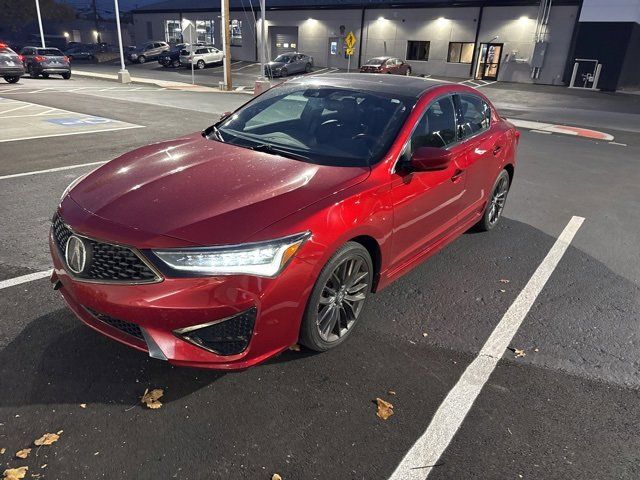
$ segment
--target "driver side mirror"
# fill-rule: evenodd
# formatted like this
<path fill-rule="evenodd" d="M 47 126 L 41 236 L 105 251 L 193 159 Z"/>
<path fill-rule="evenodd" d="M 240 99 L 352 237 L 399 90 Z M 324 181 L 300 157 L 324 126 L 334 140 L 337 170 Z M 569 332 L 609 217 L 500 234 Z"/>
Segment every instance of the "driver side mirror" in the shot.
<path fill-rule="evenodd" d="M 449 165 L 453 156 L 451 152 L 445 149 L 436 147 L 420 147 L 415 150 L 409 163 L 411 170 L 418 172 L 423 172 L 445 170 Z"/>

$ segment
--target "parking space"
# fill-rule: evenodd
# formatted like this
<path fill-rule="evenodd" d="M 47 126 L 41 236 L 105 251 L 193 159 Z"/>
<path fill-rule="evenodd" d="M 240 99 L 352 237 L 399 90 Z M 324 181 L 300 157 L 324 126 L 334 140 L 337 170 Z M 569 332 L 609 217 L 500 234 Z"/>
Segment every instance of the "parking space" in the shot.
<path fill-rule="evenodd" d="M 627 148 L 588 138 L 522 129 L 518 169 L 502 223 L 492 233 L 469 232 L 428 261 L 372 298 L 363 321 L 348 342 L 324 354 L 290 350 L 261 366 L 233 374 L 175 368 L 112 341 L 79 324 L 44 277 L 51 266 L 46 243 L 50 220 L 63 189 L 76 177 L 133 148 L 202 130 L 223 113 L 247 101 L 245 96 L 128 87 L 92 80 L 61 82 L 25 79 L 8 95 L 9 86 L 0 86 L 0 218 L 4 226 L 0 234 L 0 447 L 8 450 L 0 459 L 2 468 L 29 465 L 29 473 L 44 478 L 94 478 L 269 479 L 277 472 L 285 479 L 386 479 L 431 478 L 638 478 L 640 461 L 636 421 L 640 414 L 640 277 L 637 239 L 640 235 L 639 168 L 629 168 L 640 155 L 640 145 L 634 132 L 593 120 L 584 97 L 534 91 L 515 93 L 487 84 L 483 91 L 507 108 L 515 97 L 523 99 L 519 109 L 506 108 L 511 117 L 557 124 L 553 109 L 565 107 L 573 124 L 613 134 Z M 637 120 L 640 114 L 625 98 L 589 100 L 604 111 L 603 118 L 616 114 Z M 13 455 L 44 433 L 64 430 L 59 441 L 18 461 Z M 138 402 L 145 389 L 164 388 L 163 408 L 149 411 Z M 51 133 L 79 132 L 71 137 L 49 135 L 45 148 L 17 138 L 33 136 L 33 131 Z M 385 422 L 376 416 L 375 398 L 392 402 L 395 414 Z M 256 64 L 234 64 L 236 75 L 255 76 Z M 108 130 L 87 136 L 92 119 Z M 30 274 L 41 275 L 17 284 L 7 281 Z M 431 464 L 428 456 L 437 450 L 443 454 Z M 558 95 L 545 110 L 546 95 Z M 435 439 L 421 449 L 419 438 Z"/>

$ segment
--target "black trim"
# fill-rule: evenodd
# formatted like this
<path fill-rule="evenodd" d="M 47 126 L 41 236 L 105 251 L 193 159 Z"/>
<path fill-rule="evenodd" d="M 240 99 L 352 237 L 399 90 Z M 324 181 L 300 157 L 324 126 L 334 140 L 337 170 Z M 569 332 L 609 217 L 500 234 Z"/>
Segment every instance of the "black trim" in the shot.
<path fill-rule="evenodd" d="M 470 68 L 470 72 L 469 74 L 470 78 L 475 79 L 475 73 L 477 66 L 478 59 L 477 58 L 477 53 L 479 38 L 484 10 L 485 5 L 483 4 L 480 8 L 478 17 L 477 21 L 475 37 L 474 42 L 474 47 L 473 56 Z"/>

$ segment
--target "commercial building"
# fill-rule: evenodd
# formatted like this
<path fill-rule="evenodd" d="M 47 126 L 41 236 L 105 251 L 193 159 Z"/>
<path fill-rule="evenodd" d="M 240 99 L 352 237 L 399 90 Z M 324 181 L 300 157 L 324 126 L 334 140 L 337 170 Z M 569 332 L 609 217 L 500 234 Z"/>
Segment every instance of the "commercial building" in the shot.
<path fill-rule="evenodd" d="M 458 0 L 451 2 L 436 0 L 396 0 L 392 3 L 379 0 L 267 0 L 266 26 L 268 55 L 271 59 L 281 53 L 298 50 L 312 56 L 317 67 L 355 68 L 373 57 L 386 55 L 405 59 L 411 64 L 413 73 L 433 76 L 550 84 L 568 84 L 573 76 L 575 86 L 591 86 L 599 64 L 600 87 L 608 90 L 639 85 L 638 62 L 631 60 L 639 45 L 640 0 Z M 182 26 L 185 19 L 195 23 L 197 40 L 221 45 L 220 10 L 215 8 L 217 0 L 168 0 L 133 11 L 135 42 L 140 43 L 150 40 L 183 41 Z M 231 52 L 233 60 L 257 61 L 261 19 L 258 0 L 231 0 L 230 24 L 232 33 Z M 350 56 L 344 39 L 352 31 L 358 40 Z M 580 61 L 574 75 L 575 59 Z"/>

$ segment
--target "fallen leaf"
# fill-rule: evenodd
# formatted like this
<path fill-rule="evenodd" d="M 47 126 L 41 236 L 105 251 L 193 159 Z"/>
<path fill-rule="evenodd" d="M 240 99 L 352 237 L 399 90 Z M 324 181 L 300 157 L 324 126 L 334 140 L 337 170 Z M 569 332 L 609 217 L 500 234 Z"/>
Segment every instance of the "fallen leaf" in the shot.
<path fill-rule="evenodd" d="M 503 289 L 498 290 L 502 293 L 506 293 L 506 291 L 507 290 Z"/>
<path fill-rule="evenodd" d="M 502 283 L 506 283 L 505 284 L 510 282 L 510 280 L 506 279 L 500 279 L 501 284 Z"/>
<path fill-rule="evenodd" d="M 282 479 L 281 475 L 280 475 L 276 473 L 272 475 L 272 479 L 270 480 L 282 480 Z"/>
<path fill-rule="evenodd" d="M 83 404 L 80 404 L 80 407 L 84 409 L 84 407 L 85 409 L 87 405 L 85 403 L 81 403 Z"/>
<path fill-rule="evenodd" d="M 515 348 L 517 349 L 514 349 L 515 357 L 516 358 L 518 358 L 526 356 L 526 354 L 524 350 Z"/>
<path fill-rule="evenodd" d="M 394 414 L 393 409 L 393 405 L 380 398 L 376 398 L 377 406 L 377 416 L 382 419 L 386 420 Z"/>
<path fill-rule="evenodd" d="M 424 337 L 428 337 L 428 333 L 427 332 L 423 332 L 422 335 Z"/>
<path fill-rule="evenodd" d="M 386 392 L 390 395 L 396 395 L 396 392 L 392 390 L 388 390 L 388 392 Z"/>
<path fill-rule="evenodd" d="M 301 348 L 299 344 L 295 344 L 291 346 L 290 345 L 289 350 L 297 352 L 300 352 L 301 350 Z"/>
<path fill-rule="evenodd" d="M 534 351 L 535 352 L 539 352 L 539 348 L 535 348 Z"/>
<path fill-rule="evenodd" d="M 62 431 L 58 433 L 46 433 L 41 437 L 35 440 L 33 444 L 37 446 L 50 445 L 55 442 L 59 439 L 60 434 Z"/>
<path fill-rule="evenodd" d="M 17 480 L 25 478 L 25 476 L 28 470 L 28 466 L 25 466 L 13 469 L 8 469 L 4 470 L 3 474 L 4 476 L 4 480 Z"/>
<path fill-rule="evenodd" d="M 153 409 L 158 409 L 163 405 L 158 399 L 163 396 L 163 389 L 155 389 L 150 391 L 146 388 L 145 392 L 141 398 L 141 402 L 145 404 L 148 408 Z"/>
<path fill-rule="evenodd" d="M 6 448 L 0 448 L 0 454 L 4 454 L 6 452 Z"/>
<path fill-rule="evenodd" d="M 31 448 L 26 448 L 16 452 L 15 456 L 18 458 L 25 459 L 27 458 L 31 451 Z"/>

